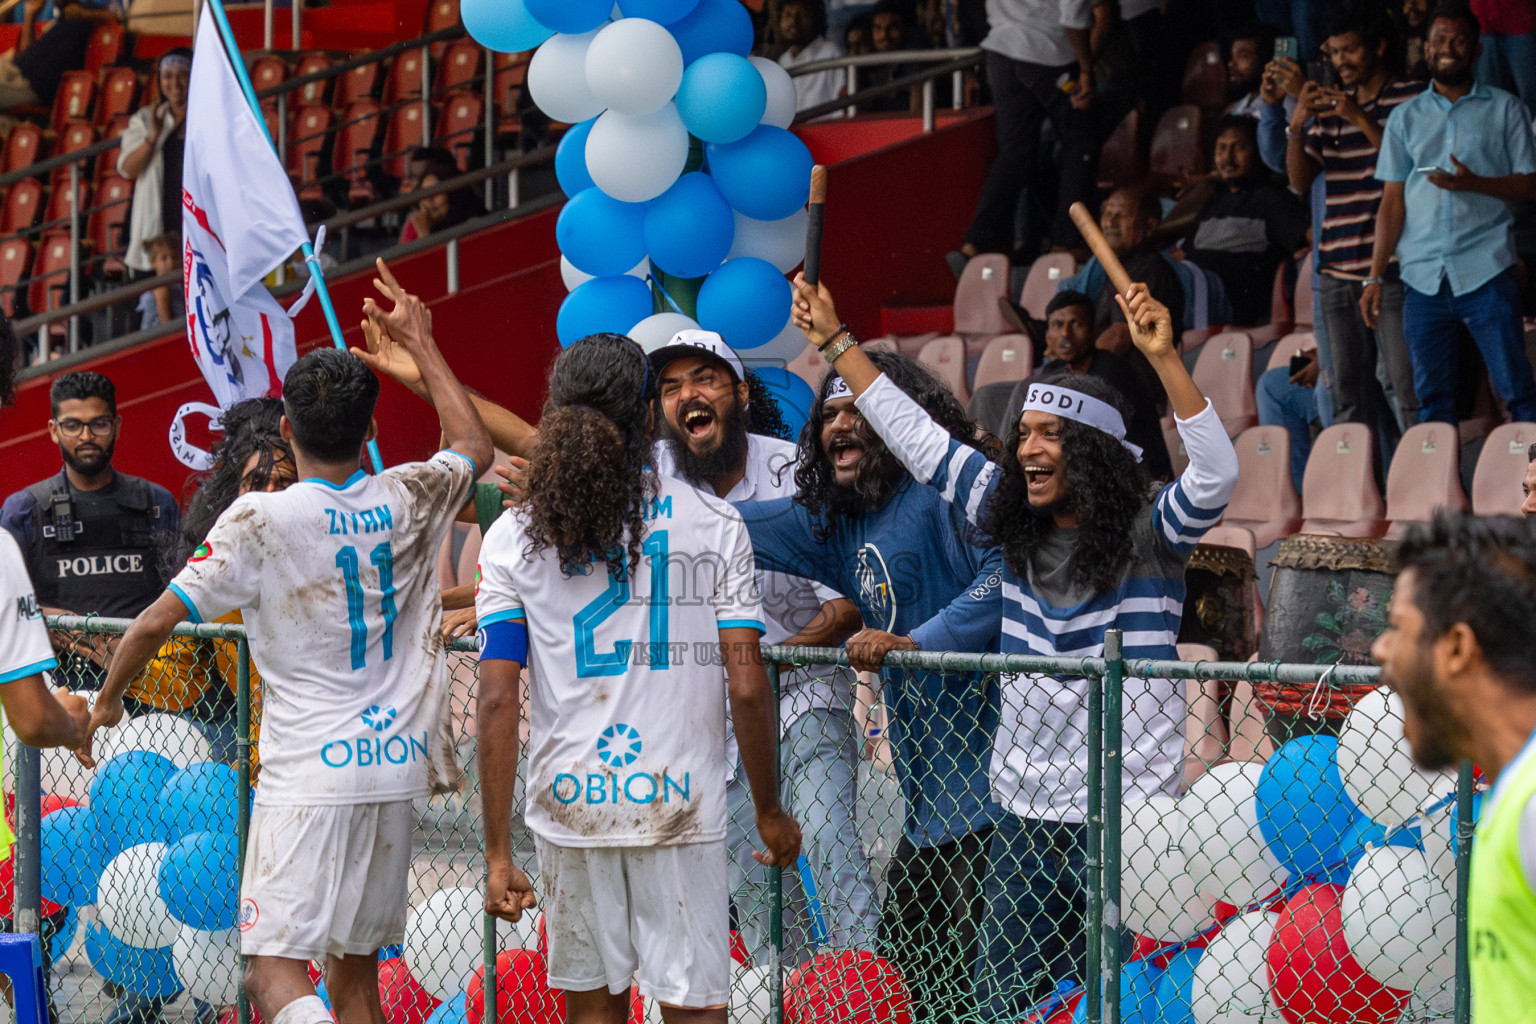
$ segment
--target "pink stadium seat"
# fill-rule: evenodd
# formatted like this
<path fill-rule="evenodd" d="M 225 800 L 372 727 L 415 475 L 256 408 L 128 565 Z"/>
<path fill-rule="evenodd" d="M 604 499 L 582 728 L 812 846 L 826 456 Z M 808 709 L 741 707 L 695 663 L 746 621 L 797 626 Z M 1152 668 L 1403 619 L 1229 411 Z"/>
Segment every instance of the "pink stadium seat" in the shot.
<path fill-rule="evenodd" d="M 973 391 L 992 383 L 1023 380 L 1032 373 L 1033 343 L 1027 336 L 1019 334 L 1004 334 L 993 338 L 987 345 L 980 358 L 972 388 Z"/>
<path fill-rule="evenodd" d="M 1290 438 L 1285 428 L 1278 426 L 1256 426 L 1243 431 L 1234 442 L 1239 464 L 1238 483 L 1221 523 L 1221 527 L 1236 527 L 1248 532 L 1257 548 L 1263 548 L 1299 530 L 1302 518 L 1302 504 L 1294 489 L 1290 469 Z"/>
<path fill-rule="evenodd" d="M 1536 423 L 1515 422 L 1497 427 L 1488 435 L 1475 468 L 1472 484 L 1471 504 L 1473 512 L 1479 516 L 1520 516 L 1523 498 L 1522 483 L 1529 464 L 1529 449 L 1536 441 Z"/>
<path fill-rule="evenodd" d="M 978 338 L 989 338 L 1009 331 L 1010 327 L 1003 319 L 998 306 L 998 299 L 1007 297 L 1010 289 L 1010 261 L 1002 254 L 988 253 L 975 256 L 969 260 L 957 285 L 954 298 L 954 333 L 963 337 L 969 344 L 975 344 Z"/>
<path fill-rule="evenodd" d="M 1456 426 L 1442 423 L 1421 423 L 1409 428 L 1404 434 L 1396 450 L 1387 477 L 1386 516 L 1391 524 L 1387 536 L 1394 539 L 1399 538 L 1413 525 L 1429 521 L 1438 509 L 1464 511 L 1468 505 L 1459 480 L 1459 444 Z"/>
<path fill-rule="evenodd" d="M 1133 107 L 1110 134 L 1101 148 L 1097 168 L 1097 179 L 1099 187 L 1107 192 L 1136 182 L 1145 176 L 1146 166 L 1140 142 L 1143 113 Z"/>
<path fill-rule="evenodd" d="M 1291 307 L 1291 296 L 1286 289 L 1286 268 L 1283 264 L 1276 269 L 1272 285 L 1271 310 L 1268 323 L 1243 329 L 1249 334 L 1255 351 L 1270 344 L 1292 330 L 1293 314 Z"/>
<path fill-rule="evenodd" d="M 1033 318 L 1045 320 L 1045 309 L 1058 290 L 1060 281 L 1076 273 L 1076 262 L 1071 253 L 1047 253 L 1037 258 L 1030 268 L 1019 297 L 1019 303 Z"/>
<path fill-rule="evenodd" d="M 1247 333 L 1233 331 L 1215 335 L 1202 348 L 1192 375 L 1202 392 L 1210 399 L 1230 437 L 1235 437 L 1248 428 L 1257 425 L 1257 413 L 1252 376 L 1253 344 Z"/>
<path fill-rule="evenodd" d="M 1221 332 L 1220 327 L 1207 327 L 1205 328 L 1194 328 L 1183 330 L 1180 339 L 1180 351 L 1186 354 L 1193 352 L 1212 337 Z"/>
<path fill-rule="evenodd" d="M 1308 461 L 1303 483 L 1303 532 L 1329 533 L 1349 537 L 1379 537 L 1385 532 L 1384 507 L 1374 479 L 1375 443 L 1369 428 L 1362 424 L 1344 423 L 1327 428 L 1317 438 Z"/>
<path fill-rule="evenodd" d="M 1266 372 L 1283 367 L 1287 368 L 1292 357 L 1304 351 L 1315 350 L 1317 346 L 1315 334 L 1311 331 L 1297 331 L 1281 337 L 1273 350 L 1266 368 Z"/>
<path fill-rule="evenodd" d="M 926 343 L 917 359 L 936 374 L 950 389 L 963 404 L 969 400 L 970 395 L 966 380 L 966 346 L 964 341 L 956 335 L 945 335 Z"/>

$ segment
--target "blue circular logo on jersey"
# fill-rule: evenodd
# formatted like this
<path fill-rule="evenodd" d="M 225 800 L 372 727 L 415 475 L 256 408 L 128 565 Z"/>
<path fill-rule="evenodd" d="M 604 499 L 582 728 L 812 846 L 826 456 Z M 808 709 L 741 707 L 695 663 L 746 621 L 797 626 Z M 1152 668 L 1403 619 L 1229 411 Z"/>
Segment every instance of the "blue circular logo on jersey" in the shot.
<path fill-rule="evenodd" d="M 607 765 L 614 768 L 626 767 L 633 763 L 641 752 L 642 745 L 639 733 L 633 728 L 621 723 L 604 730 L 597 741 L 597 752 L 600 759 Z"/>
<path fill-rule="evenodd" d="M 381 707 L 377 705 L 373 705 L 361 715 L 362 722 L 375 731 L 381 732 L 389 728 L 395 719 L 397 712 L 393 706 Z"/>

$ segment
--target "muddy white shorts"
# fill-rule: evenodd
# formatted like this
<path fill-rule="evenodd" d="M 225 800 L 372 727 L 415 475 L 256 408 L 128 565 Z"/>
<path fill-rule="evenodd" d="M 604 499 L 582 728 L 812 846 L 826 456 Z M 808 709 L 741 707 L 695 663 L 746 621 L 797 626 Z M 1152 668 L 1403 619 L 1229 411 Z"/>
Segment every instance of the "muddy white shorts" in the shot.
<path fill-rule="evenodd" d="M 727 855 L 724 840 L 674 846 L 586 848 L 561 847 L 536 836 L 548 951 L 549 986 L 568 991 L 590 991 L 603 988 L 615 994 L 627 991 L 637 972 L 640 994 L 666 1004 L 693 1009 L 727 1005 L 730 991 Z"/>
<path fill-rule="evenodd" d="M 322 961 L 325 956 L 360 955 L 403 941 L 414 816 L 412 800 L 345 806 L 257 806 L 253 809 L 241 893 L 239 922 L 242 954 Z"/>

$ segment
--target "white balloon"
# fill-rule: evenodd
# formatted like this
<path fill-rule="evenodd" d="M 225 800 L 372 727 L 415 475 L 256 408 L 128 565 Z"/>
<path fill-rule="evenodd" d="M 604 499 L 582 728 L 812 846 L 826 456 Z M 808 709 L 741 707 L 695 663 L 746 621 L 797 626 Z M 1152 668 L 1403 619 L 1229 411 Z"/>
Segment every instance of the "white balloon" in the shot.
<path fill-rule="evenodd" d="M 637 343 L 648 354 L 668 344 L 676 333 L 683 330 L 698 329 L 698 323 L 681 313 L 663 312 L 654 314 L 638 322 L 627 332 L 629 337 Z"/>
<path fill-rule="evenodd" d="M 594 275 L 589 275 L 575 267 L 563 254 L 560 260 L 560 270 L 563 282 L 569 292 L 582 284 L 592 279 Z M 644 280 L 649 274 L 649 258 L 643 258 L 636 266 L 625 272 L 629 276 L 634 276 Z"/>
<path fill-rule="evenodd" d="M 1403 731 L 1402 699 L 1385 687 L 1379 687 L 1359 699 L 1349 713 L 1340 732 L 1336 757 L 1345 789 L 1360 808 L 1377 823 L 1390 826 L 1413 816 L 1426 801 L 1454 792 L 1458 780 L 1454 772 L 1426 772 L 1415 765 Z"/>
<path fill-rule="evenodd" d="M 1265 1015 L 1265 1001 L 1270 987 L 1267 976 L 1266 953 L 1274 934 L 1275 914 L 1260 910 L 1232 919 L 1213 939 L 1195 966 L 1191 987 L 1191 1010 L 1195 1024 L 1248 1024 L 1277 1019 L 1278 1014 Z"/>
<path fill-rule="evenodd" d="M 793 82 L 787 71 L 775 62 L 764 57 L 753 56 L 749 59 L 764 80 L 767 91 L 767 105 L 760 123 L 786 129 L 790 127 L 797 109 L 797 97 Z"/>
<path fill-rule="evenodd" d="M 803 208 L 788 217 L 778 221 L 762 221 L 747 217 L 734 210 L 735 230 L 733 244 L 727 255 L 726 260 L 742 256 L 757 257 L 770 263 L 783 273 L 789 273 L 804 261 L 808 212 Z"/>
<path fill-rule="evenodd" d="M 642 18 L 627 18 L 611 23 L 600 29 L 587 50 L 585 60 L 587 84 L 594 98 L 607 108 L 629 114 L 651 113 L 672 100 L 681 82 L 684 66 L 680 48 L 671 33 L 659 24 Z"/>
<path fill-rule="evenodd" d="M 1352 870 L 1342 898 L 1343 932 L 1351 954 L 1364 970 L 1386 986 L 1417 991 L 1430 998 L 1455 980 L 1455 900 L 1444 878 L 1435 871 L 1424 851 L 1387 845 L 1368 848 Z"/>
<path fill-rule="evenodd" d="M 1122 823 L 1122 912 L 1125 925 L 1134 932 L 1161 941 L 1175 941 L 1191 937 L 1212 923 L 1215 898 L 1198 890 L 1188 871 L 1178 840 L 1187 826 L 1174 798 L 1160 795 L 1124 808 Z"/>
<path fill-rule="evenodd" d="M 585 61 L 589 46 L 600 30 L 594 30 L 586 33 L 576 34 L 557 33 L 539 46 L 528 66 L 526 84 L 536 105 L 553 120 L 575 124 L 596 116 L 604 109 L 604 104 L 593 96 L 586 79 Z"/>
<path fill-rule="evenodd" d="M 177 715 L 160 712 L 141 715 L 110 733 L 100 745 L 96 760 L 101 764 L 122 753 L 135 750 L 144 750 L 160 754 L 173 761 L 178 769 L 185 769 L 191 765 L 211 760 L 211 748 L 206 738 L 190 721 Z"/>
<path fill-rule="evenodd" d="M 735 971 L 728 1008 L 728 1024 L 756 1024 L 772 1019 L 772 969 L 765 967 L 752 967 L 738 966 Z"/>
<path fill-rule="evenodd" d="M 100 923 L 118 939 L 129 945 L 146 948 L 157 948 L 171 945 L 179 936 L 182 926 L 171 914 L 158 892 L 160 864 L 166 849 L 166 844 L 155 842 L 132 846 L 121 852 L 108 863 L 99 881 L 97 905 Z"/>
<path fill-rule="evenodd" d="M 596 185 L 613 198 L 628 202 L 644 202 L 655 198 L 667 190 L 681 174 L 688 158 L 689 135 L 673 103 L 669 102 L 650 114 L 631 115 L 613 111 L 604 112 L 593 125 L 588 135 L 585 152 L 588 172 Z"/>
<path fill-rule="evenodd" d="M 1285 883 L 1289 872 L 1275 859 L 1257 826 L 1255 792 L 1264 765 L 1257 763 L 1230 763 L 1215 766 L 1199 778 L 1179 803 L 1189 827 L 1178 840 L 1196 887 L 1240 907 L 1268 894 Z"/>
<path fill-rule="evenodd" d="M 237 928 L 213 931 L 198 930 L 183 926 L 172 947 L 173 962 L 177 976 L 192 997 L 216 1005 L 230 1005 L 237 1000 L 242 974 L 239 964 L 239 933 Z"/>
<path fill-rule="evenodd" d="M 747 369 L 759 367 L 785 367 L 796 358 L 803 354 L 808 344 L 805 337 L 793 323 L 787 319 L 785 328 L 766 344 L 749 349 L 742 350 L 738 353 Z"/>
<path fill-rule="evenodd" d="M 479 889 L 466 887 L 439 889 L 412 911 L 406 926 L 403 956 L 411 975 L 437 999 L 446 1000 L 464 992 L 475 969 L 484 963 L 483 944 L 484 894 Z M 518 923 L 497 922 L 497 949 L 537 949 L 538 914 L 524 914 Z"/>

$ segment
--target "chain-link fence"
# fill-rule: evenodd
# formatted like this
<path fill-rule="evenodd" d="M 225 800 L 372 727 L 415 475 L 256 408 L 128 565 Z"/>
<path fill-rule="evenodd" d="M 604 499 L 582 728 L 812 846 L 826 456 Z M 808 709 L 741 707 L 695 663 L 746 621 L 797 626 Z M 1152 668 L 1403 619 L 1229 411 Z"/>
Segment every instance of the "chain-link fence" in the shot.
<path fill-rule="evenodd" d="M 767 872 L 749 857 L 756 835 L 739 768 L 731 785 L 732 1022 L 810 1024 L 1066 1024 L 1073 1021 L 1330 1024 L 1469 1019 L 1464 912 L 1474 793 L 1472 774 L 1428 774 L 1413 767 L 1402 738 L 1401 707 L 1367 667 L 1205 662 L 1124 662 L 1113 630 L 1105 659 L 902 652 L 889 656 L 884 680 L 856 687 L 851 700 L 795 710 L 781 722 L 781 781 L 788 806 L 806 827 L 799 867 Z M 7 735 L 5 790 L 17 793 L 14 923 L 44 935 L 55 1019 L 62 1022 L 250 1021 L 239 983 L 239 882 L 253 783 L 259 776 L 260 678 L 237 624 L 184 625 L 130 692 L 128 719 L 98 739 L 94 771 L 62 751 L 29 751 Z M 405 944 L 381 953 L 380 984 L 388 1024 L 543 1024 L 564 1019 L 563 1001 L 545 986 L 541 919 L 496 925 L 482 914 L 481 808 L 475 766 L 475 656 L 462 640 L 451 646 L 450 713 L 461 771 L 459 792 L 418 802 Z M 57 678 L 77 689 L 99 685 L 104 642 L 127 623 L 59 618 L 50 627 L 76 631 Z M 829 676 L 841 651 L 766 648 L 773 670 Z M 516 859 L 540 885 L 531 834 L 515 816 Z M 634 994 L 632 1021 L 660 1021 L 659 1008 Z M 369 756 L 395 756 L 386 737 Z"/>

